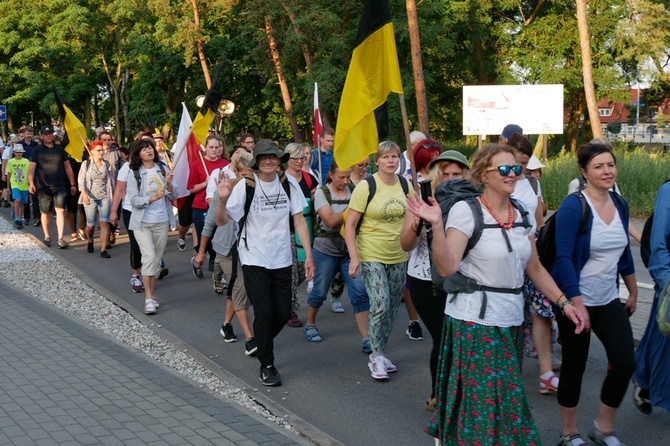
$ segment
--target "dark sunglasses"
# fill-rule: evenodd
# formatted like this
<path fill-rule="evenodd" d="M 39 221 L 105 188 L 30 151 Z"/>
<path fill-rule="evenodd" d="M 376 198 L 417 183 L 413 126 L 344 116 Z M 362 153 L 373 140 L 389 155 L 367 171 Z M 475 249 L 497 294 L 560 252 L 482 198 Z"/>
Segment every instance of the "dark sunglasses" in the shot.
<path fill-rule="evenodd" d="M 491 171 L 498 170 L 499 174 L 504 177 L 509 176 L 510 172 L 514 172 L 515 176 L 519 176 L 523 169 L 521 165 L 516 165 L 512 166 L 506 165 L 499 165 L 501 166 L 491 167 L 486 169 L 487 172 Z"/>

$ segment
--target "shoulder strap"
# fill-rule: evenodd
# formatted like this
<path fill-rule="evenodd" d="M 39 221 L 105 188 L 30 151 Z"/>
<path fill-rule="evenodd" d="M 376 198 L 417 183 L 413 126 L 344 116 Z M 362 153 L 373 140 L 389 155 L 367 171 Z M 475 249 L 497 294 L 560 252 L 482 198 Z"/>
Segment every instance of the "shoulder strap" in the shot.
<path fill-rule="evenodd" d="M 590 207 L 583 194 L 581 190 L 574 193 L 580 201 L 581 207 L 581 214 L 579 226 L 579 234 L 585 234 L 587 229 L 587 223 L 592 216 Z"/>
<path fill-rule="evenodd" d="M 474 228 L 472 236 L 468 240 L 463 256 L 464 259 L 469 252 L 477 243 L 481 237 L 483 230 L 485 226 L 484 224 L 483 213 L 479 202 L 476 197 L 471 197 L 464 200 L 469 206 L 473 214 L 474 218 Z"/>
<path fill-rule="evenodd" d="M 304 179 L 308 189 L 310 192 L 313 186 L 313 183 L 311 175 L 307 172 L 301 169 L 302 177 Z"/>
<path fill-rule="evenodd" d="M 218 178 L 218 182 L 220 183 L 223 177 L 224 173 L 223 168 L 220 168 L 219 171 Z"/>
<path fill-rule="evenodd" d="M 239 244 L 239 239 L 244 239 L 245 247 L 248 247 L 246 241 L 246 236 L 242 236 L 242 231 L 245 225 L 246 220 L 251 207 L 255 191 L 255 178 L 252 174 L 244 177 L 245 184 L 246 190 L 246 196 L 244 206 L 244 212 L 238 223 L 238 231 L 239 237 L 238 242 Z"/>
<path fill-rule="evenodd" d="M 287 179 L 285 172 L 284 173 L 283 171 L 278 173 L 280 183 L 282 186 L 290 201 L 291 196 L 290 189 L 290 183 Z M 290 206 L 289 204 L 289 208 L 290 210 Z"/>
<path fill-rule="evenodd" d="M 586 186 L 586 183 L 582 175 L 581 174 L 578 178 L 578 189 L 579 191 L 583 190 Z"/>
<path fill-rule="evenodd" d="M 529 216 L 528 212 L 524 205 L 518 200 L 514 198 L 510 197 L 510 200 L 514 208 L 521 214 L 522 220 L 521 226 L 525 228 L 531 227 Z"/>
<path fill-rule="evenodd" d="M 538 194 L 539 186 L 538 180 L 533 175 L 527 174 L 525 176 L 528 180 L 536 196 Z"/>
<path fill-rule="evenodd" d="M 398 175 L 399 180 L 405 196 L 406 195 L 409 193 L 409 188 L 407 179 L 403 176 L 402 175 Z"/>
<path fill-rule="evenodd" d="M 133 171 L 135 179 L 136 179 L 138 191 L 140 189 L 141 179 L 140 172 L 139 174 L 139 169 L 130 169 L 133 170 Z"/>

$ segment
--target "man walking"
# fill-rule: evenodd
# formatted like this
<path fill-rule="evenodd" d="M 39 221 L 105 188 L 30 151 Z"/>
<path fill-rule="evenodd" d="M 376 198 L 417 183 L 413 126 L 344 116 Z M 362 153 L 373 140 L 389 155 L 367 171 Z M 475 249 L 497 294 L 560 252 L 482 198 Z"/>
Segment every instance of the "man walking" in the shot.
<path fill-rule="evenodd" d="M 43 126 L 40 131 L 40 135 L 42 143 L 33 150 L 30 160 L 29 171 L 29 192 L 36 195 L 39 202 L 41 214 L 41 223 L 44 234 L 44 243 L 47 247 L 51 247 L 50 230 L 50 215 L 53 206 L 56 213 L 56 222 L 59 248 L 64 249 L 69 247 L 63 238 L 65 219 L 65 199 L 67 192 L 67 182 L 69 179 L 70 188 L 69 192 L 74 195 L 77 190 L 72 169 L 65 151 L 53 142 L 53 129 L 49 126 Z"/>
<path fill-rule="evenodd" d="M 311 167 L 314 172 L 316 172 L 319 179 L 319 184 L 324 185 L 331 165 L 333 161 L 333 151 L 335 134 L 335 130 L 330 127 L 325 127 L 322 131 L 320 137 L 320 147 L 312 150 L 312 156 Z"/>

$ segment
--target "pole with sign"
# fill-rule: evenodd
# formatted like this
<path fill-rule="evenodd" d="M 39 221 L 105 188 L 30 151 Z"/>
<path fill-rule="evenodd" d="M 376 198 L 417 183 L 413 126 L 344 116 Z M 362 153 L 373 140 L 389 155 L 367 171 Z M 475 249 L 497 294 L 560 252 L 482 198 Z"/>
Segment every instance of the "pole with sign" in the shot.
<path fill-rule="evenodd" d="M 7 118 L 7 113 L 6 106 L 4 105 L 0 105 L 0 121 L 5 121 Z"/>

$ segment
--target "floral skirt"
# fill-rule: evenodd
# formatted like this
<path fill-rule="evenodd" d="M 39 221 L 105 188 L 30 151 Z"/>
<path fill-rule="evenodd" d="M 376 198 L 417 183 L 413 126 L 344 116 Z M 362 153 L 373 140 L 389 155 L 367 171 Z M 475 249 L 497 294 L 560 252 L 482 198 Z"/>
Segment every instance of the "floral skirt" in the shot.
<path fill-rule="evenodd" d="M 436 387 L 436 410 L 425 432 L 440 440 L 442 445 L 471 445 L 532 446 L 542 444 L 525 395 L 522 373 L 522 343 L 523 339 L 521 327 L 506 328 L 482 325 L 456 319 L 446 316 L 444 324 Z"/>

